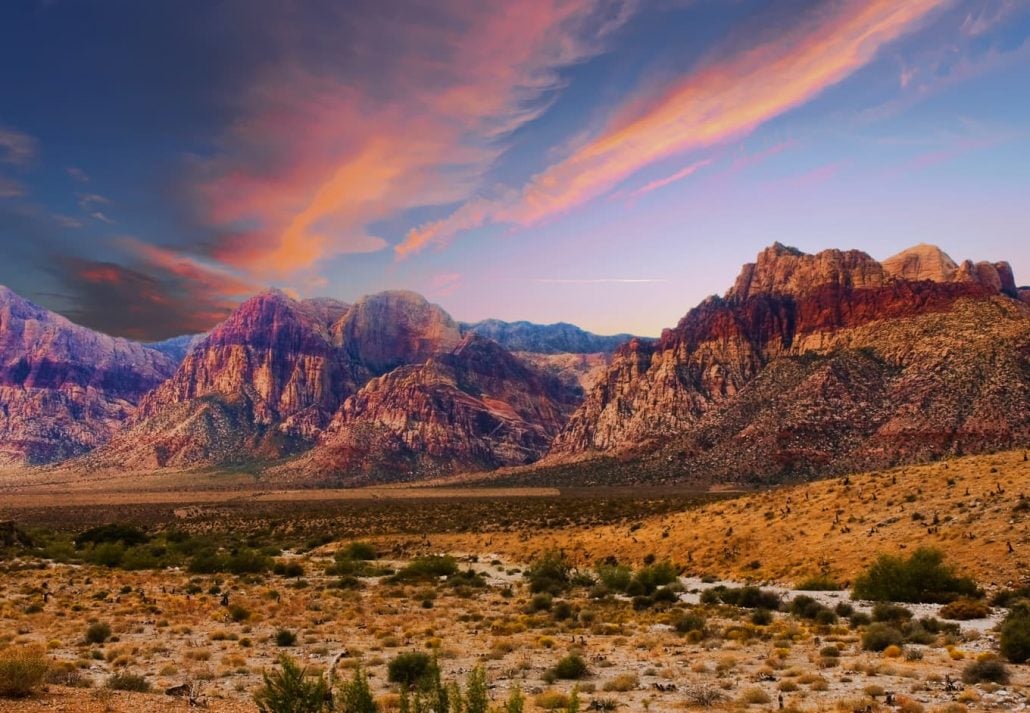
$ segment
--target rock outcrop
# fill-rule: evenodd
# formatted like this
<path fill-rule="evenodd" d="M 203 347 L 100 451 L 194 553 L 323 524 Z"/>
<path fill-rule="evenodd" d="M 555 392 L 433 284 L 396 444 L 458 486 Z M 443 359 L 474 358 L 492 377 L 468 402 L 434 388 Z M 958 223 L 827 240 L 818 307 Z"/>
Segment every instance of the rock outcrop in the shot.
<path fill-rule="evenodd" d="M 659 453 L 671 471 L 704 481 L 751 477 L 769 479 L 936 457 L 957 450 L 985 450 L 1027 442 L 1030 432 L 1030 310 L 1017 299 L 1008 264 L 956 264 L 941 252 L 922 246 L 881 264 L 862 252 L 830 250 L 812 256 L 777 244 L 761 252 L 756 263 L 746 265 L 727 296 L 709 298 L 656 341 L 634 340 L 615 353 L 612 364 L 553 443 L 551 460 L 600 454 Z"/>
<path fill-rule="evenodd" d="M 453 350 L 435 355 L 421 364 L 402 366 L 372 380 L 344 403 L 315 449 L 301 461 L 282 468 L 283 472 L 309 476 L 314 472 L 321 480 L 349 484 L 371 481 L 411 480 L 463 471 L 531 463 L 541 456 L 580 400 L 581 393 L 558 378 L 531 367 L 494 342 L 469 333 Z"/>
<path fill-rule="evenodd" d="M 135 411 L 142 397 L 172 374 L 175 367 L 173 360 L 161 353 L 130 341 L 110 337 L 77 325 L 20 297 L 6 287 L 0 286 L 0 465 L 33 465 L 49 463 L 78 455 L 106 442 Z"/>

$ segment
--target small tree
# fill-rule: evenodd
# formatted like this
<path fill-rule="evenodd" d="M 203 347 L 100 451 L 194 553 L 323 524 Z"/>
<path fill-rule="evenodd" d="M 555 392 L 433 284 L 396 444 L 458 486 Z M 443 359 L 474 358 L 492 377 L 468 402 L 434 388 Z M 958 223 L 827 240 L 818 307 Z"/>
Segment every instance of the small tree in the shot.
<path fill-rule="evenodd" d="M 976 598 L 980 594 L 974 581 L 966 577 L 959 577 L 950 566 L 944 563 L 943 553 L 933 548 L 918 548 L 908 559 L 882 554 L 865 573 L 856 579 L 853 590 L 853 598 L 880 601 L 895 601 L 917 603 L 947 603 L 963 596 Z"/>
<path fill-rule="evenodd" d="M 1019 605 L 1010 612 L 1002 623 L 1000 633 L 1000 651 L 1010 662 L 1019 664 L 1030 660 L 1030 607 L 1023 605 Z"/>
<path fill-rule="evenodd" d="M 487 713 L 488 709 L 488 703 L 487 686 L 485 672 L 481 666 L 477 666 L 468 674 L 465 697 L 465 705 L 466 713 Z"/>
<path fill-rule="evenodd" d="M 351 681 L 342 685 L 340 692 L 340 710 L 344 713 L 378 713 L 379 707 L 373 698 L 366 674 L 360 665 L 355 670 Z"/>
<path fill-rule="evenodd" d="M 288 656 L 281 656 L 280 661 L 280 670 L 271 673 L 263 672 L 263 686 L 253 697 L 261 713 L 322 713 L 325 708 L 328 690 L 325 680 L 321 675 L 316 678 L 306 676 L 306 671 Z"/>
<path fill-rule="evenodd" d="M 525 704 L 525 698 L 518 684 L 515 684 L 510 691 L 504 709 L 504 713 L 523 713 Z"/>

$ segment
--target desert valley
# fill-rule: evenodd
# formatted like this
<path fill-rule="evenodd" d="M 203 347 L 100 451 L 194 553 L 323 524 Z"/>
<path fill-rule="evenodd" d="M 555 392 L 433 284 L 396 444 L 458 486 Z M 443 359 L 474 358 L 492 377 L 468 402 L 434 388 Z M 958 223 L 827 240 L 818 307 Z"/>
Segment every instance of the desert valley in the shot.
<path fill-rule="evenodd" d="M 1030 1 L 1016 0 L 9 0 L 0 3 L 0 713 L 682 713 L 1030 713 Z"/>
<path fill-rule="evenodd" d="M 439 696 L 450 695 L 449 710 L 865 710 L 942 711 L 1019 710 L 1027 705 L 1030 614 L 1023 603 L 1030 577 L 1030 291 L 1017 288 L 1007 264 L 956 262 L 932 246 L 917 246 L 881 263 L 856 250 L 811 254 L 774 244 L 744 268 L 725 296 L 706 299 L 658 339 L 597 337 L 567 325 L 462 324 L 414 293 L 382 293 L 349 305 L 270 292 L 253 297 L 209 333 L 147 346 L 90 332 L 5 291 L 0 323 L 4 349 L 3 596 L 0 689 L 37 665 L 46 690 L 0 704 L 1 710 L 175 710 L 201 705 L 218 710 L 322 710 L 327 686 L 338 710 L 441 710 Z M 267 702 L 276 684 L 321 698 L 317 704 Z"/>

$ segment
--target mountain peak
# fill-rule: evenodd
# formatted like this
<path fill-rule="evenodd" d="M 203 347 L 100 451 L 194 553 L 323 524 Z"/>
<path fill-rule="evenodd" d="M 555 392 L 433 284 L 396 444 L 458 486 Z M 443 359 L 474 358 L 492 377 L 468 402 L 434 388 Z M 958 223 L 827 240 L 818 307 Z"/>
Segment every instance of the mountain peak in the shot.
<path fill-rule="evenodd" d="M 950 256 L 937 246 L 925 243 L 920 243 L 884 260 L 882 264 L 886 273 L 892 277 L 917 281 L 928 280 L 939 282 L 947 282 L 953 279 L 959 266 Z"/>

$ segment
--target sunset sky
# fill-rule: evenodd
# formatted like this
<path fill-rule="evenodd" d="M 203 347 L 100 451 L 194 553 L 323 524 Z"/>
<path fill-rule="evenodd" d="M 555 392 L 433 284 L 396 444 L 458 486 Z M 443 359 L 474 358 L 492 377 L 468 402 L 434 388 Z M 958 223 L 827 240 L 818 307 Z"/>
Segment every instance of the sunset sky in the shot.
<path fill-rule="evenodd" d="M 349 300 L 383 289 L 412 288 L 466 321 L 489 317 L 572 322 L 599 333 L 657 334 L 708 294 L 725 292 L 742 264 L 775 240 L 811 252 L 830 247 L 860 248 L 881 259 L 918 242 L 936 243 L 957 259 L 1010 260 L 1020 284 L 1030 283 L 1030 3 L 1025 0 L 474 0 L 281 2 L 274 0 L 11 0 L 0 7 L 0 283 L 81 323 L 121 336 L 151 340 L 208 329 L 245 297 L 272 285 L 304 297 L 323 295 Z"/>

